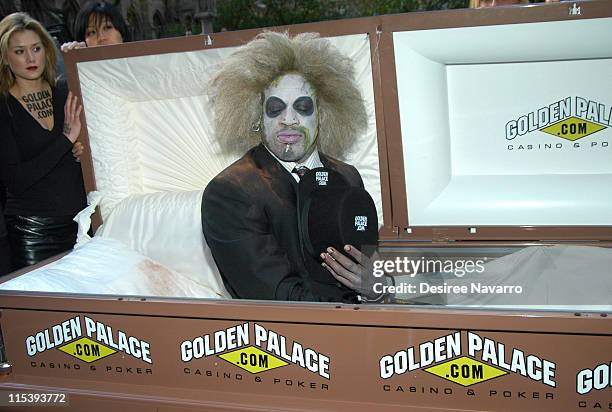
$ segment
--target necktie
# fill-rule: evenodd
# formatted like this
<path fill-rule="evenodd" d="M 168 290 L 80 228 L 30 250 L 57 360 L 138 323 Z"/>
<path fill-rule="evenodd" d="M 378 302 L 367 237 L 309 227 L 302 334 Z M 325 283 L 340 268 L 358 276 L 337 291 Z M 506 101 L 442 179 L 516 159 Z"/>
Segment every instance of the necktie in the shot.
<path fill-rule="evenodd" d="M 304 176 L 304 174 L 308 172 L 310 170 L 308 167 L 304 166 L 296 166 L 291 172 L 297 174 L 300 179 Z"/>

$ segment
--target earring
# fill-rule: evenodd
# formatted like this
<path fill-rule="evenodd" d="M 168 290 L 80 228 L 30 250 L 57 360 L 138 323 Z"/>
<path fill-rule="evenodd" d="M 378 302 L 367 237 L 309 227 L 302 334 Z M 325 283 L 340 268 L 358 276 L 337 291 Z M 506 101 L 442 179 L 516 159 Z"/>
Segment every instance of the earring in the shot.
<path fill-rule="evenodd" d="M 253 123 L 251 127 L 252 132 L 253 132 L 257 133 L 261 131 L 261 123 L 262 119 L 260 118 L 257 122 Z"/>

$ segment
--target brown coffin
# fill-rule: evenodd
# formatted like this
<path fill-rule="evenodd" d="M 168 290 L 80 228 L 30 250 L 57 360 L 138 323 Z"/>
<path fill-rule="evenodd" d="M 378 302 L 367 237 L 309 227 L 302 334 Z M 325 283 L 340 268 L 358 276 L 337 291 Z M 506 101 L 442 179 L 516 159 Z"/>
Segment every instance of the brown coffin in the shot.
<path fill-rule="evenodd" d="M 71 410 L 193 411 L 198 410 L 447 410 L 552 411 L 612 408 L 612 319 L 603 311 L 451 309 L 437 306 L 312 304 L 142 297 L 138 296 L 103 296 L 1 291 L 0 296 L 0 322 L 8 367 L 0 382 L 2 408 L 9 408 L 10 393 L 66 393 Z M 580 241 L 594 245 L 606 245 L 612 238 L 611 227 L 594 225 L 561 227 L 464 225 L 450 226 L 414 226 L 409 218 L 402 146 L 409 135 L 400 125 L 400 109 L 394 50 L 394 33 L 408 31 L 537 23 L 612 18 L 612 3 L 603 1 L 525 7 L 421 13 L 309 24 L 282 28 L 293 32 L 316 31 L 325 36 L 369 34 L 384 227 L 380 231 L 380 244 L 402 252 L 419 247 L 453 249 L 484 247 L 486 255 L 507 246 Z M 259 31 L 211 34 L 212 46 L 205 35 L 80 50 L 66 57 L 70 88 L 80 95 L 78 63 L 229 47 L 245 43 Z M 82 164 L 88 192 L 96 188 L 93 163 L 87 155 Z M 59 410 L 60 405 L 48 405 L 39 410 Z M 80 138 L 87 144 L 87 132 Z"/>

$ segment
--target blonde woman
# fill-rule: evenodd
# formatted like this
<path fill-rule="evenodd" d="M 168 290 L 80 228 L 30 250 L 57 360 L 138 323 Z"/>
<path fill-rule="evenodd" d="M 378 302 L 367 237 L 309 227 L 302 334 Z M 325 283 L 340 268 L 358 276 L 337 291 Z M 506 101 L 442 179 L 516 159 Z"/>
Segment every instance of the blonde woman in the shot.
<path fill-rule="evenodd" d="M 87 205 L 80 166 L 75 160 L 81 149 L 76 142 L 81 128 L 80 118 L 81 106 L 64 85 L 56 84 L 55 73 L 56 54 L 51 37 L 39 22 L 24 13 L 14 13 L 4 18 L 0 23 L 0 177 L 7 189 L 5 215 L 14 269 L 30 265 L 71 248 L 76 238 L 76 225 L 72 220 L 75 214 Z"/>

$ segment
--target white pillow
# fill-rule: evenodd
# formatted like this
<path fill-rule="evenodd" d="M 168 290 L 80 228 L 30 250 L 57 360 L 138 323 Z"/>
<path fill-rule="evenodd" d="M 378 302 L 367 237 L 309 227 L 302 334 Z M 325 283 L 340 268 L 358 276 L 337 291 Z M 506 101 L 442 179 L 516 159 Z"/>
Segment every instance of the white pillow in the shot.
<path fill-rule="evenodd" d="M 73 293 L 177 297 L 220 298 L 218 294 L 206 285 L 194 281 L 130 249 L 120 241 L 96 237 L 54 263 L 17 277 L 0 285 L 0 289 L 9 290 Z"/>
<path fill-rule="evenodd" d="M 198 191 L 164 192 L 130 196 L 120 201 L 109 214 L 94 236 L 119 240 L 132 249 L 155 260 L 197 283 L 205 285 L 222 297 L 231 298 L 224 286 L 220 275 L 203 235 L 201 221 L 201 201 L 203 190 Z"/>

